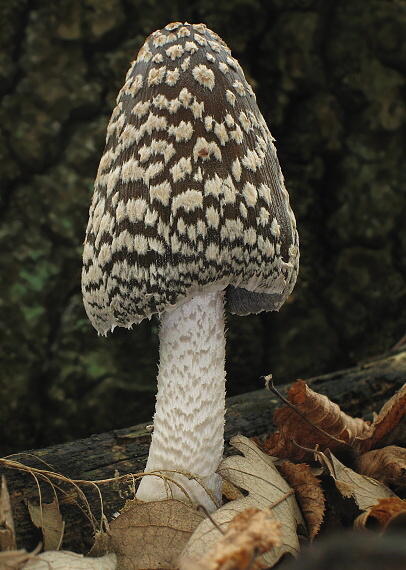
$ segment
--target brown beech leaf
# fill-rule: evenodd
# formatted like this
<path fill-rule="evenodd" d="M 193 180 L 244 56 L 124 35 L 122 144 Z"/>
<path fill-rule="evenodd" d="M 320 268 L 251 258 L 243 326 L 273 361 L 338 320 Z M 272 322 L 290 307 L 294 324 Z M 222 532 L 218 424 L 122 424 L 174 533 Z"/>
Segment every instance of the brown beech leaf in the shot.
<path fill-rule="evenodd" d="M 406 514 L 406 501 L 397 497 L 388 498 L 379 500 L 377 504 L 373 506 L 357 517 L 354 523 L 354 527 L 359 528 L 366 528 L 373 518 L 373 522 L 378 523 L 380 527 L 385 527 L 389 521 L 399 514 L 402 513 Z"/>
<path fill-rule="evenodd" d="M 221 537 L 221 533 L 212 521 L 225 531 L 233 518 L 239 513 L 251 507 L 263 510 L 271 508 L 270 519 L 281 522 L 281 545 L 273 548 L 263 555 L 265 563 L 271 568 L 286 552 L 296 556 L 300 549 L 297 530 L 305 528 L 302 516 L 291 488 L 275 467 L 273 459 L 260 450 L 254 442 L 243 436 L 239 435 L 232 438 L 230 443 L 243 454 L 225 458 L 219 466 L 218 471 L 222 477 L 237 487 L 249 492 L 247 496 L 229 502 L 212 514 L 211 520 L 207 518 L 200 523 L 188 542 L 182 555 L 187 560 L 191 559 L 198 561 L 211 549 L 216 541 Z"/>
<path fill-rule="evenodd" d="M 324 516 L 325 508 L 325 499 L 320 480 L 313 474 L 310 467 L 306 464 L 295 464 L 285 461 L 278 467 L 281 473 L 295 491 L 297 499 L 308 528 L 309 539 L 312 541 L 319 531 Z"/>
<path fill-rule="evenodd" d="M 28 504 L 28 508 L 31 519 L 34 525 L 42 531 L 44 547 L 46 551 L 50 550 L 54 551 L 59 549 L 62 543 L 65 527 L 65 523 L 62 518 L 59 508 L 59 504 L 56 496 L 51 504 L 43 503 L 39 505 L 35 505 L 29 501 Z"/>
<path fill-rule="evenodd" d="M 390 434 L 390 432 L 395 431 L 399 423 L 404 417 L 406 413 L 406 382 L 397 393 L 385 403 L 378 415 L 376 416 L 372 425 L 372 431 L 359 436 L 358 448 L 361 453 L 364 453 L 376 447 L 382 439 Z"/>
<path fill-rule="evenodd" d="M 322 464 L 325 470 L 333 479 L 336 487 L 343 498 L 348 498 L 353 499 L 357 507 L 361 510 L 366 510 L 375 505 L 382 499 L 396 496 L 389 488 L 376 480 L 360 474 L 345 466 L 328 450 L 324 453 L 317 453 L 317 457 Z"/>
<path fill-rule="evenodd" d="M 0 504 L 0 551 L 10 551 L 16 549 L 16 540 L 14 522 L 9 494 L 5 476 L 3 475 L 1 479 Z"/>
<path fill-rule="evenodd" d="M 339 406 L 331 401 L 325 395 L 319 394 L 310 389 L 304 381 L 298 380 L 292 386 L 287 395 L 287 399 L 304 417 L 286 404 L 275 412 L 274 419 L 278 431 L 268 438 L 264 443 L 262 447 L 268 454 L 298 462 L 309 457 L 309 453 L 295 446 L 292 440 L 303 447 L 322 450 L 328 448 L 335 452 L 343 450 L 353 443 L 357 438 L 370 432 L 371 428 L 368 422 L 358 418 L 354 419 L 340 410 Z M 321 432 L 318 428 L 322 429 L 327 435 Z"/>
<path fill-rule="evenodd" d="M 168 499 L 166 500 L 134 503 L 130 508 L 126 508 L 110 525 L 107 547 L 108 551 L 116 553 L 120 570 L 134 570 L 159 568 L 164 569 L 176 568 L 179 556 L 192 533 L 205 516 L 193 507 L 179 500 Z"/>
<path fill-rule="evenodd" d="M 194 566 L 203 570 L 246 570 L 249 566 L 251 570 L 261 569 L 266 567 L 260 556 L 274 547 L 281 545 L 280 522 L 268 518 L 271 514 L 269 509 L 262 510 L 250 507 L 234 516 L 230 522 L 224 535 L 220 536 L 208 552 Z M 180 569 L 189 570 L 193 567 L 195 561 L 183 557 L 180 564 Z"/>
<path fill-rule="evenodd" d="M 406 449 L 396 446 L 388 446 L 381 449 L 373 450 L 363 454 L 356 460 L 355 467 L 358 472 L 362 474 L 378 480 L 385 484 L 390 484 L 396 486 L 406 485 Z"/>

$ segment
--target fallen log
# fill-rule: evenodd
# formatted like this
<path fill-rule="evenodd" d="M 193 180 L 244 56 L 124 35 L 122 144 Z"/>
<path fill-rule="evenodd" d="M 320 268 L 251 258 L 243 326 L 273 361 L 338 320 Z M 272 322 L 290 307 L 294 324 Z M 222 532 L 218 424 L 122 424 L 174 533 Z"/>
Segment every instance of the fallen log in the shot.
<path fill-rule="evenodd" d="M 0 460 L 0 475 L 6 476 L 15 521 L 18 547 L 32 550 L 41 539 L 41 535 L 31 522 L 28 510 L 28 503 L 38 503 L 40 494 L 42 503 L 51 503 L 57 494 L 61 513 L 66 523 L 62 548 L 84 553 L 91 547 L 94 530 L 100 527 L 103 516 L 110 520 L 115 512 L 121 509 L 126 500 L 134 497 L 135 481 L 130 477 L 121 476 L 142 471 L 147 457 L 151 434 L 145 423 L 125 429 L 116 430 L 65 444 L 18 454 Z M 350 415 L 371 419 L 374 411 L 378 412 L 381 407 L 403 384 L 406 378 L 406 350 L 382 356 L 352 368 L 309 379 L 307 383 L 316 391 L 326 395 Z M 273 428 L 272 414 L 281 403 L 274 394 L 264 389 L 228 398 L 225 431 L 226 443 L 234 434 L 241 433 L 249 437 L 256 436 L 261 437 Z M 398 444 L 405 444 L 404 429 L 399 436 Z M 281 392 L 286 393 L 289 385 L 279 386 Z M 225 453 L 230 453 L 230 448 L 226 445 Z"/>

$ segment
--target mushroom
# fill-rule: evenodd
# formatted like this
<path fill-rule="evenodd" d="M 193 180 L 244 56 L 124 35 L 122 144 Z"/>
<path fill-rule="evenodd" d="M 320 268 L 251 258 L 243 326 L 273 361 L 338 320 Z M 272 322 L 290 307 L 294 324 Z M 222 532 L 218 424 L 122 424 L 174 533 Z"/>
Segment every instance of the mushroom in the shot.
<path fill-rule="evenodd" d="M 147 501 L 173 496 L 185 500 L 184 490 L 195 504 L 202 504 L 211 512 L 221 504 L 221 480 L 216 471 L 223 454 L 225 398 L 225 348 L 224 309 L 239 315 L 279 309 L 292 290 L 297 277 L 299 254 L 296 225 L 271 135 L 241 68 L 222 39 L 204 25 L 176 22 L 149 36 L 129 69 L 107 129 L 106 144 L 97 175 L 84 246 L 82 285 L 85 309 L 94 327 L 102 335 L 118 326 L 129 328 L 156 313 L 160 319 L 160 358 L 154 427 L 146 470 L 157 474 L 143 477 L 136 496 Z"/>

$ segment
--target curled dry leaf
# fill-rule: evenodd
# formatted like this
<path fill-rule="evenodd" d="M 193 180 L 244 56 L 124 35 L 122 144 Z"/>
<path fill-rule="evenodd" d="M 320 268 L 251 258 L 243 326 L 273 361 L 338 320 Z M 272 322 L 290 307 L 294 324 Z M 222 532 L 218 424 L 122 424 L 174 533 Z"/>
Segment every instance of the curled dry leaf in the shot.
<path fill-rule="evenodd" d="M 271 513 L 269 509 L 263 510 L 251 507 L 237 514 L 230 522 L 224 535 L 220 536 L 205 556 L 199 560 L 197 566 L 193 560 L 182 559 L 179 569 L 190 570 L 191 566 L 203 570 L 244 570 L 248 567 L 252 570 L 265 568 L 265 564 L 261 561 L 260 555 L 281 544 L 280 535 L 280 522 L 268 518 Z"/>
<path fill-rule="evenodd" d="M 394 493 L 388 488 L 376 480 L 360 474 L 345 466 L 328 450 L 324 453 L 317 453 L 317 457 L 322 464 L 325 470 L 333 479 L 336 487 L 343 498 L 348 498 L 353 499 L 357 507 L 361 510 L 366 510 L 377 504 L 381 499 L 395 497 Z"/>
<path fill-rule="evenodd" d="M 376 447 L 383 438 L 385 438 L 385 443 L 388 444 L 388 436 L 392 433 L 396 436 L 396 429 L 401 421 L 405 417 L 406 409 L 406 382 L 401 389 L 391 398 L 386 402 L 377 416 L 376 416 L 372 425 L 372 430 L 370 434 L 364 434 L 361 436 L 357 446 L 362 454 Z"/>
<path fill-rule="evenodd" d="M 373 450 L 363 454 L 356 460 L 355 467 L 358 472 L 362 474 L 373 478 L 385 484 L 390 484 L 396 486 L 401 486 L 406 484 L 406 449 L 395 446 L 388 446 L 382 449 Z"/>
<path fill-rule="evenodd" d="M 307 524 L 309 539 L 312 541 L 319 531 L 324 516 L 325 508 L 325 499 L 320 480 L 313 474 L 310 467 L 306 464 L 295 464 L 285 461 L 279 466 L 279 470 L 294 490 L 302 513 Z"/>
<path fill-rule="evenodd" d="M 62 518 L 59 508 L 59 504 L 57 498 L 55 497 L 52 503 L 42 503 L 38 506 L 28 501 L 28 508 L 31 519 L 34 525 L 42 531 L 44 546 L 44 551 L 53 550 L 51 551 L 58 550 L 61 546 L 64 533 L 65 523 Z"/>
<path fill-rule="evenodd" d="M 400 514 L 406 514 L 406 501 L 396 497 L 388 498 L 379 500 L 378 503 L 357 517 L 354 523 L 354 527 L 358 528 L 366 528 L 373 518 L 373 523 L 378 523 L 380 527 L 385 527 L 390 520 Z"/>
<path fill-rule="evenodd" d="M 1 479 L 0 504 L 0 551 L 10 551 L 16 549 L 16 540 L 14 522 L 9 494 L 5 476 L 3 475 Z"/>
<path fill-rule="evenodd" d="M 328 448 L 335 452 L 344 450 L 358 438 L 370 433 L 371 427 L 368 422 L 358 418 L 354 419 L 341 411 L 338 405 L 329 400 L 329 398 L 310 389 L 304 381 L 299 380 L 292 385 L 287 395 L 287 400 L 294 405 L 300 414 L 286 404 L 275 412 L 274 419 L 278 431 L 264 442 L 263 449 L 270 455 L 289 459 L 297 462 L 309 457 L 309 453 L 295 446 L 291 440 L 306 448 L 317 448 L 321 450 Z"/>
<path fill-rule="evenodd" d="M 117 566 L 117 560 L 115 554 L 109 554 L 99 558 L 88 558 L 71 552 L 59 551 L 47 551 L 31 559 L 24 567 L 24 569 L 43 570 L 115 570 Z"/>
<path fill-rule="evenodd" d="M 169 499 L 157 501 L 133 503 L 132 507 L 126 509 L 111 523 L 108 535 L 104 535 L 104 544 L 108 551 L 117 553 L 119 570 L 132 570 L 162 568 L 169 569 L 177 567 L 178 558 L 191 534 L 202 520 L 204 516 L 193 507 L 181 501 Z"/>
<path fill-rule="evenodd" d="M 297 554 L 300 550 L 297 528 L 305 528 L 304 522 L 295 498 L 289 485 L 277 470 L 271 457 L 262 452 L 254 442 L 242 436 L 236 436 L 231 440 L 231 444 L 244 455 L 225 458 L 220 465 L 218 471 L 222 477 L 240 489 L 248 491 L 248 495 L 228 503 L 211 515 L 212 519 L 225 531 L 233 518 L 239 513 L 251 507 L 262 510 L 271 508 L 271 518 L 281 523 L 281 545 L 264 554 L 264 560 L 270 568 L 286 553 Z M 188 559 L 200 560 L 222 535 L 210 519 L 205 519 L 197 528 L 187 544 L 182 556 Z"/>

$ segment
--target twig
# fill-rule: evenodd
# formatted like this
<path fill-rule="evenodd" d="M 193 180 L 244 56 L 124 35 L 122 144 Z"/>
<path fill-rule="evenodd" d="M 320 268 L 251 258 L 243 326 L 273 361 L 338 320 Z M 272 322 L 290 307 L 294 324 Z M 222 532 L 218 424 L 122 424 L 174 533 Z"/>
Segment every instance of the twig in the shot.
<path fill-rule="evenodd" d="M 209 512 L 207 510 L 205 506 L 200 504 L 200 505 L 197 506 L 197 510 L 199 510 L 203 511 L 208 518 L 221 534 L 223 535 L 226 533 L 225 532 L 220 526 L 213 518 Z"/>
<path fill-rule="evenodd" d="M 320 455 L 322 452 L 317 449 L 313 449 L 305 447 L 297 443 L 295 440 L 291 439 L 290 441 L 293 445 L 306 452 L 317 455 Z"/>
<path fill-rule="evenodd" d="M 292 439 L 289 441 L 295 446 L 302 450 L 313 454 L 318 456 L 319 459 L 318 459 L 322 466 L 326 464 L 326 462 L 324 458 L 330 459 L 331 467 L 332 470 L 334 475 L 334 478 L 337 479 L 337 476 L 334 464 L 331 460 L 325 453 L 318 450 L 317 448 L 313 450 L 300 445 Z M 331 455 L 331 451 L 327 448 L 325 451 Z"/>
<path fill-rule="evenodd" d="M 294 493 L 294 489 L 292 489 L 286 493 L 271 505 L 267 508 L 271 510 L 287 499 L 290 496 Z"/>
<path fill-rule="evenodd" d="M 392 346 L 391 351 L 392 351 L 396 350 L 400 348 L 405 344 L 406 344 L 406 333 L 399 341 L 398 340 L 394 346 Z"/>

